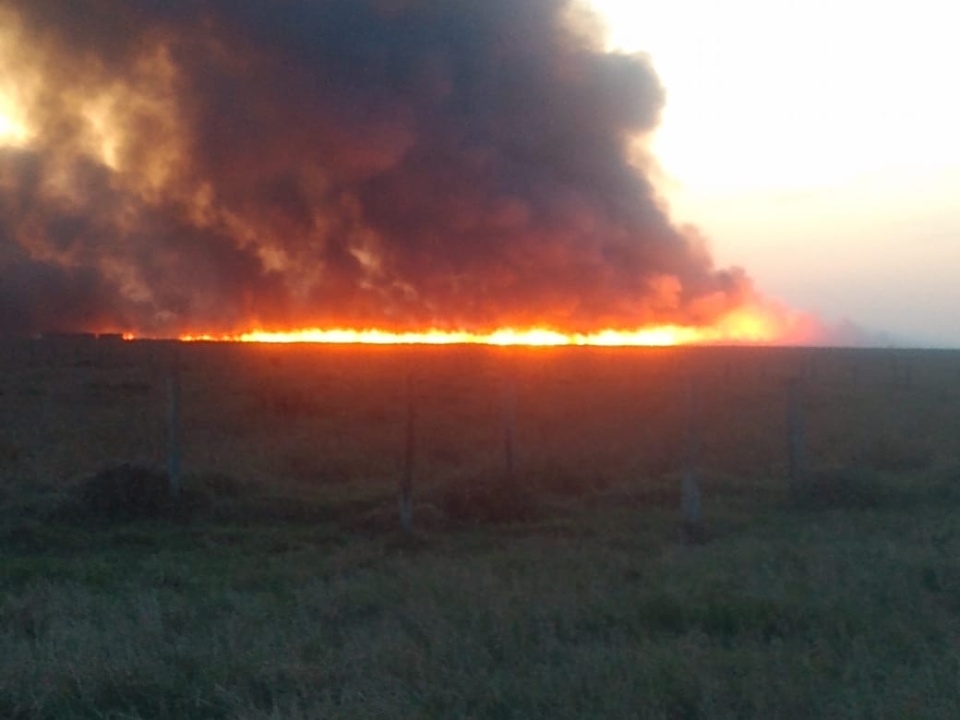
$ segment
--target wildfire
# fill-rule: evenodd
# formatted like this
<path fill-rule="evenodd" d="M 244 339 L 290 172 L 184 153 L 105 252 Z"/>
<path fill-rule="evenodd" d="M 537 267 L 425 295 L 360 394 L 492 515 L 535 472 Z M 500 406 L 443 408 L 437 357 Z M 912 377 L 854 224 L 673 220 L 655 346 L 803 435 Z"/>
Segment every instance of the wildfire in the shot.
<path fill-rule="evenodd" d="M 701 344 L 792 344 L 817 338 L 809 319 L 776 306 L 758 293 L 743 268 L 717 268 L 699 231 L 672 222 L 644 162 L 636 163 L 631 148 L 652 138 L 664 99 L 655 70 L 642 54 L 612 56 L 565 20 L 564 3 L 541 3 L 533 13 L 522 3 L 425 3 L 414 8 L 348 3 L 333 17 L 311 0 L 289 0 L 270 12 L 276 32 L 259 32 L 263 13 L 223 3 L 152 4 L 105 0 L 79 26 L 67 3 L 0 0 L 0 66 L 16 69 L 0 77 L 0 278 L 14 278 L 0 321 L 0 335 L 127 330 L 186 341 L 403 345 L 580 346 L 667 346 Z M 357 42 L 384 50 L 375 68 L 358 65 L 340 36 L 358 33 Z M 515 79 L 510 102 L 487 107 L 460 100 L 498 93 L 500 74 Z M 462 79 L 456 67 L 501 67 L 503 72 Z M 425 41 L 411 47 L 410 32 Z"/>
<path fill-rule="evenodd" d="M 186 342 L 237 342 L 285 344 L 294 343 L 395 345 L 456 345 L 460 344 L 506 346 L 554 347 L 565 346 L 626 347 L 660 347 L 702 344 L 765 344 L 797 341 L 798 337 L 795 319 L 782 316 L 771 310 L 754 308 L 734 311 L 712 326 L 697 327 L 670 324 L 634 329 L 607 329 L 589 333 L 571 332 L 547 328 L 504 328 L 489 332 L 473 332 L 462 330 L 427 329 L 422 331 L 393 331 L 373 328 L 361 329 L 339 328 L 330 329 L 308 328 L 281 331 L 258 329 L 245 332 L 220 334 L 196 333 L 180 335 L 179 340 Z"/>

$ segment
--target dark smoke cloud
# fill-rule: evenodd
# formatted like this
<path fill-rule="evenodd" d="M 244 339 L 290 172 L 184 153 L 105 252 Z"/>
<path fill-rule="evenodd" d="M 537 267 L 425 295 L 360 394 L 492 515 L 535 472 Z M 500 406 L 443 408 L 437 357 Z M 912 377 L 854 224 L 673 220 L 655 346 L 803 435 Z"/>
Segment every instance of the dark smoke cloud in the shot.
<path fill-rule="evenodd" d="M 486 329 L 501 325 L 544 325 L 586 330 L 664 322 L 703 323 L 748 298 L 752 290 L 740 271 L 716 271 L 700 237 L 672 226 L 645 172 L 634 140 L 655 128 L 665 94 L 645 57 L 603 52 L 586 25 L 573 24 L 574 8 L 564 0 L 203 0 L 192 2 L 136 0 L 0 0 L 0 16 L 12 30 L 0 39 L 0 60 L 26 81 L 21 101 L 33 135 L 28 142 L 0 150 L 0 331 L 135 329 L 147 333 L 344 324 L 399 328 L 432 326 Z"/>

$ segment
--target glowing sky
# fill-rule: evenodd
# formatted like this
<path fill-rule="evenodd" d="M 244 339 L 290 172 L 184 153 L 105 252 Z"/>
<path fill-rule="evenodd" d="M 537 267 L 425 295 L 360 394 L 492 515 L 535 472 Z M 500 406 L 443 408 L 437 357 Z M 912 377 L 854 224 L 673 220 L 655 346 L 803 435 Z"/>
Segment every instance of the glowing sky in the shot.
<path fill-rule="evenodd" d="M 677 219 L 696 224 L 711 238 L 718 263 L 743 265 L 765 292 L 832 322 L 848 319 L 908 342 L 960 346 L 960 95 L 954 90 L 960 50 L 954 36 L 960 9 L 946 0 L 871 3 L 863 0 L 731 0 L 721 3 L 708 0 L 589 0 L 607 18 L 611 46 L 648 52 L 667 91 L 667 106 L 653 147 L 666 175 L 661 187 Z"/>

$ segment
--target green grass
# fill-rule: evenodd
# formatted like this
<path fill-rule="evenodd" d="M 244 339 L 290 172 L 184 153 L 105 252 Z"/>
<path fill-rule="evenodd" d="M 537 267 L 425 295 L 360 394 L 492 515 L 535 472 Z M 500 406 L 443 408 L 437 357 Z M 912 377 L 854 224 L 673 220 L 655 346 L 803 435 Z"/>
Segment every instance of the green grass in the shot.
<path fill-rule="evenodd" d="M 145 503 L 135 513 L 109 512 L 83 492 L 124 493 L 88 479 L 125 461 L 163 467 L 163 368 L 156 349 L 126 345 L 89 363 L 75 353 L 39 366 L 8 355 L 0 410 L 0 718 L 69 718 L 954 718 L 960 715 L 960 474 L 954 439 L 960 426 L 958 358 L 934 353 L 916 357 L 910 385 L 891 380 L 883 354 L 702 351 L 673 354 L 549 354 L 518 359 L 480 353 L 422 356 L 420 414 L 414 535 L 399 534 L 393 492 L 403 445 L 402 378 L 409 356 L 298 349 L 272 356 L 259 349 L 199 348 L 184 355 L 189 509 Z M 707 535 L 700 545 L 682 542 L 678 509 L 684 411 L 676 393 L 694 370 L 706 378 L 702 473 Z M 782 375 L 805 371 L 811 477 L 799 496 L 786 492 Z M 498 382 L 506 369 L 522 378 L 518 400 L 518 470 L 513 485 L 500 480 Z M 847 371 L 857 362 L 856 387 Z"/>
<path fill-rule="evenodd" d="M 314 526 L 265 527 L 242 532 L 224 527 L 127 527 L 110 531 L 84 548 L 3 554 L 4 590 L 0 596 L 0 710 L 4 717 L 360 717 L 952 717 L 960 707 L 960 568 L 960 522 L 955 508 L 925 506 L 906 516 L 893 510 L 771 515 L 694 547 L 676 543 L 674 518 L 605 509 L 550 524 L 450 531 L 403 540 L 395 536 L 318 538 Z"/>

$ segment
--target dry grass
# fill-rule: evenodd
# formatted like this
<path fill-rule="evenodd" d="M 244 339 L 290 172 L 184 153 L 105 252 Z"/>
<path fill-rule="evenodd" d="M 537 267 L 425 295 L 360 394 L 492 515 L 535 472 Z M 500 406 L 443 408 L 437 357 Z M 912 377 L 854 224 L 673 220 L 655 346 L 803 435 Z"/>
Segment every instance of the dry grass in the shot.
<path fill-rule="evenodd" d="M 960 357 L 953 353 L 774 349 L 528 350 L 468 348 L 341 348 L 196 345 L 183 352 L 185 464 L 190 472 L 219 473 L 246 481 L 320 488 L 356 484 L 390 486 L 395 482 L 404 447 L 404 383 L 412 372 L 418 412 L 417 480 L 422 484 L 495 475 L 502 471 L 501 395 L 508 381 L 516 385 L 518 473 L 568 496 L 677 472 L 685 429 L 685 390 L 690 377 L 697 377 L 702 393 L 703 468 L 709 474 L 775 483 L 785 473 L 785 379 L 804 377 L 810 464 L 816 468 L 865 467 L 885 474 L 923 471 L 960 462 L 953 437 L 960 424 Z M 46 486 L 74 483 L 105 468 L 127 462 L 162 467 L 165 453 L 166 373 L 172 348 L 162 344 L 138 343 L 101 348 L 95 343 L 37 343 L 12 346 L 0 359 L 4 373 L 0 398 L 0 469 L 4 476 Z M 910 385 L 904 385 L 904 367 L 910 367 Z"/>
<path fill-rule="evenodd" d="M 183 351 L 185 462 L 192 512 L 102 511 L 104 496 L 121 500 L 130 487 L 90 480 L 123 464 L 163 468 L 167 346 L 33 343 L 5 347 L 0 360 L 0 718 L 627 718 L 957 717 L 960 712 L 960 470 L 955 439 L 960 428 L 960 356 L 950 353 L 720 349 L 628 351 L 537 351 L 190 346 Z M 709 533 L 705 545 L 687 546 L 679 538 L 679 472 L 685 426 L 683 390 L 694 375 L 703 391 L 703 493 Z M 811 477 L 802 497 L 786 496 L 785 378 L 804 377 Z M 413 372 L 419 413 L 414 536 L 397 533 L 394 491 L 404 448 L 404 379 Z M 517 385 L 517 465 L 514 483 L 503 482 L 501 401 L 505 378 Z M 162 476 L 131 474 L 153 487 Z"/>

